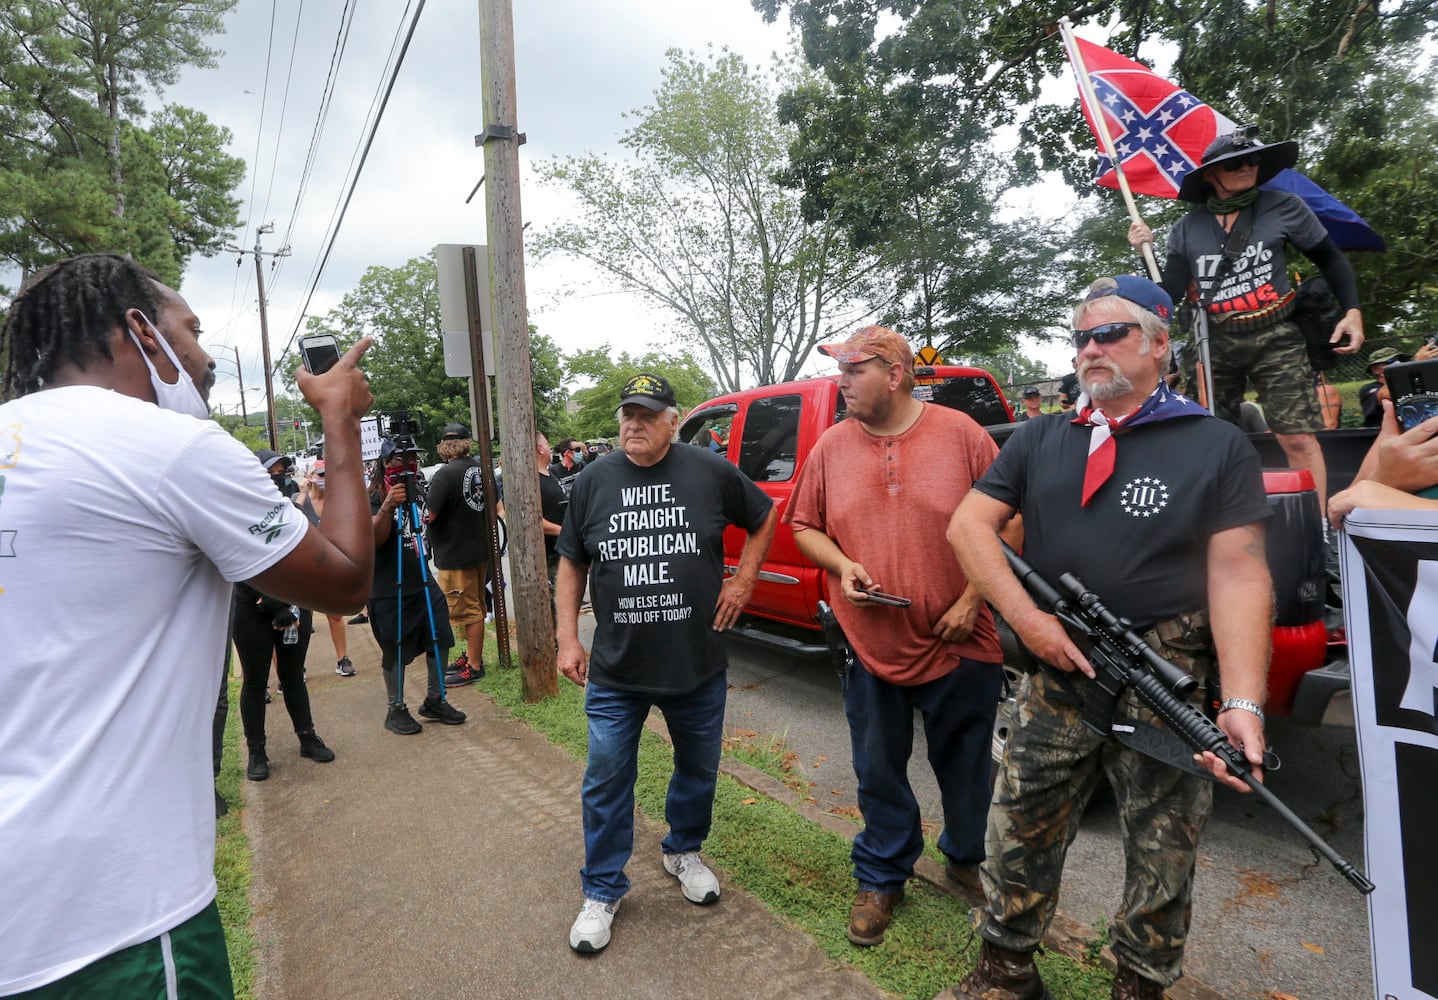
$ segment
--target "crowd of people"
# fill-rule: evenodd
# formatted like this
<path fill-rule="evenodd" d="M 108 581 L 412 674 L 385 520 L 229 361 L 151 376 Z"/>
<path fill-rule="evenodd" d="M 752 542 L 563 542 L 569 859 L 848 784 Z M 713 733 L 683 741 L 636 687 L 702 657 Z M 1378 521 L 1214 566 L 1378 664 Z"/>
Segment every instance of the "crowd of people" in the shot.
<path fill-rule="evenodd" d="M 1093 281 L 1067 319 L 1075 355 L 1055 413 L 1044 413 L 1039 390 L 1023 392 L 1019 425 L 1002 449 L 967 415 L 914 398 L 915 355 L 900 333 L 873 325 L 820 350 L 835 361 L 848 416 L 823 434 L 799 473 L 784 517 L 802 554 L 823 570 L 852 658 L 842 684 L 863 828 L 855 838 L 848 940 L 864 948 L 883 943 L 924 844 L 921 816 L 908 776 L 917 710 L 943 803 L 938 843 L 949 879 L 978 906 L 978 965 L 943 995 L 958 1000 L 1039 1000 L 1050 995 L 1033 960 L 1056 909 L 1065 859 L 1090 792 L 1106 779 L 1118 804 L 1127 862 L 1111 930 L 1116 1000 L 1157 1000 L 1182 973 L 1198 847 L 1215 783 L 1246 789 L 1213 754 L 1200 754 L 1197 773 L 1164 765 L 1085 728 L 1075 695 L 1094 673 L 1083 644 L 1031 597 L 1003 554 L 1007 543 L 1050 580 L 1073 567 L 1161 653 L 1218 693 L 1216 725 L 1261 776 L 1272 594 L 1263 541 L 1267 507 L 1257 453 L 1238 427 L 1244 388 L 1253 384 L 1291 464 L 1311 470 L 1324 498 L 1322 383 L 1302 356 L 1282 247 L 1307 253 L 1337 292 L 1333 350 L 1358 353 L 1365 334 L 1351 270 L 1301 202 L 1257 187 L 1297 152 L 1242 131 L 1215 141 L 1180 195 L 1199 205 L 1170 232 L 1163 283 L 1124 274 Z M 228 996 L 229 971 L 215 898 L 210 719 L 224 717 L 221 671 L 228 643 L 238 651 L 248 778 L 264 781 L 273 762 L 264 719 L 272 670 L 302 757 L 325 764 L 337 756 L 317 733 L 304 668 L 315 615 L 326 616 L 340 677 L 353 677 L 344 619 L 361 611 L 380 649 L 389 733 L 419 734 L 404 693 L 405 667 L 423 659 L 426 691 L 417 715 L 445 726 L 467 721 L 445 690 L 482 678 L 491 528 L 503 495 L 487 486 L 464 424 L 445 426 L 427 490 L 412 438 L 386 438 L 366 478 L 358 422 L 374 401 L 359 364 L 371 341 L 363 338 L 325 374 L 297 373 L 297 386 L 324 423 L 325 456 L 304 472 L 273 451 L 249 452 L 205 417 L 214 368 L 186 300 L 130 259 L 90 254 L 35 273 L 12 302 L 3 330 L 5 365 L 0 421 L 15 439 L 0 456 L 0 494 L 9 538 L 46 538 L 45 553 L 17 544 L 3 590 L 8 613 L 33 625 L 35 641 L 12 645 L 0 677 L 0 885 L 0 995 L 139 995 L 184 963 L 199 995 Z M 712 906 L 723 886 L 700 852 L 711 829 L 727 698 L 725 631 L 746 607 L 780 518 L 774 502 L 708 441 L 678 446 L 679 402 L 663 374 L 634 375 L 617 395 L 618 449 L 537 435 L 532 443 L 560 674 L 583 688 L 589 747 L 581 789 L 583 858 L 569 946 L 585 954 L 606 949 L 629 884 L 639 732 L 652 707 L 663 712 L 674 749 L 659 862 L 689 902 Z M 1382 373 L 1405 354 L 1385 349 L 1368 355 L 1377 438 L 1357 477 L 1326 510 L 1335 527 L 1357 507 L 1438 509 L 1438 418 L 1400 429 Z M 1185 299 L 1209 313 L 1213 411 L 1175 390 L 1170 326 Z M 990 775 L 989 741 L 1003 684 L 996 611 L 1044 668 L 1024 675 L 1002 764 Z M 1134 725 L 1163 725 L 1130 691 L 1118 709 Z M 722 537 L 732 527 L 746 537 L 738 565 L 725 572 Z M 80 684 L 52 684 L 46 666 L 57 659 L 83 672 Z M 595 616 L 592 645 L 580 643 L 579 617 L 587 603 Z M 1276 250 L 1273 268 L 1255 273 L 1253 243 Z M 947 523 L 947 547 L 936 553 L 928 524 Z M 458 628 L 466 651 L 450 664 Z"/>

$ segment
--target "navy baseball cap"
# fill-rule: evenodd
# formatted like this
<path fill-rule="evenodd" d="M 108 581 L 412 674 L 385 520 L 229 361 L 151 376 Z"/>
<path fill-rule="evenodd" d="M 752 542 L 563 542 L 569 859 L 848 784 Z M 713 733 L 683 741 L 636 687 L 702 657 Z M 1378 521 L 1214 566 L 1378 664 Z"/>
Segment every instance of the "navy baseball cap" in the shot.
<path fill-rule="evenodd" d="M 1154 314 L 1167 324 L 1172 317 L 1173 303 L 1167 292 L 1151 280 L 1134 275 L 1118 275 L 1096 281 L 1095 286 L 1086 295 L 1084 301 L 1088 302 L 1105 297 L 1114 296 L 1127 300 Z"/>

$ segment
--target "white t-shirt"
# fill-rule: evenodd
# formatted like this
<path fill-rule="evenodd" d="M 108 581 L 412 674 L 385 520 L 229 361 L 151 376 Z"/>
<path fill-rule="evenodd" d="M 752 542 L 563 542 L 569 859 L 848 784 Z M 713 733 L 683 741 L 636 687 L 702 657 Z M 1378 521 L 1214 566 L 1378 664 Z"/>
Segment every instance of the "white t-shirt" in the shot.
<path fill-rule="evenodd" d="M 70 387 L 41 391 L 0 406 L 0 746 L 0 996 L 45 985 L 119 949 L 158 936 L 199 912 L 215 897 L 211 730 L 223 660 L 231 583 L 256 576 L 295 548 L 308 528 L 304 516 L 280 495 L 253 455 L 219 427 L 104 388 Z"/>

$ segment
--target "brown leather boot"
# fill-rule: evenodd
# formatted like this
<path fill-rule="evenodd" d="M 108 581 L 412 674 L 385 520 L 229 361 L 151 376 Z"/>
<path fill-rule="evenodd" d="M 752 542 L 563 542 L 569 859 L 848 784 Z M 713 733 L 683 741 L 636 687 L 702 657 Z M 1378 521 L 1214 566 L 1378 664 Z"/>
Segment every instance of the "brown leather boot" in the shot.
<path fill-rule="evenodd" d="M 891 919 L 892 910 L 905 896 L 902 888 L 895 892 L 883 893 L 861 889 L 857 894 L 852 907 L 847 935 L 852 944 L 868 947 L 881 943 Z"/>
<path fill-rule="evenodd" d="M 1112 1000 L 1164 1000 L 1164 988 L 1159 984 L 1141 976 L 1133 969 L 1119 965 L 1114 979 L 1111 994 Z"/>
<path fill-rule="evenodd" d="M 939 994 L 934 1000 L 1052 1000 L 1051 995 L 1043 983 L 1033 960 L 1032 952 L 1009 951 L 984 940 L 976 968 L 957 985 Z"/>

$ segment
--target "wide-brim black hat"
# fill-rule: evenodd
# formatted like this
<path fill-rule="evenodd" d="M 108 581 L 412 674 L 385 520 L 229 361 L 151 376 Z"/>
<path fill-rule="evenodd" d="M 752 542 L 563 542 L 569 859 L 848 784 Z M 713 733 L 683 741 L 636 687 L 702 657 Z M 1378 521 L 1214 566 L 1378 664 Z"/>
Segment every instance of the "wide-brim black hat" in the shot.
<path fill-rule="evenodd" d="M 1249 133 L 1241 131 L 1217 137 L 1205 150 L 1201 164 L 1183 177 L 1178 194 L 1179 199 L 1197 203 L 1205 202 L 1212 190 L 1211 184 L 1204 176 L 1206 169 L 1220 163 L 1257 154 L 1260 159 L 1257 184 L 1264 184 L 1282 170 L 1297 165 L 1299 146 L 1295 140 L 1266 144 L 1260 142 Z"/>

